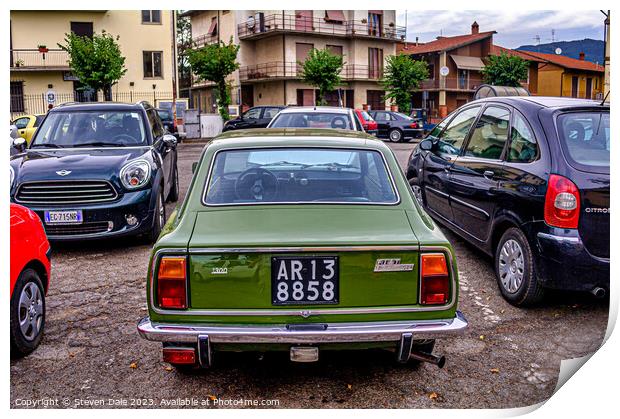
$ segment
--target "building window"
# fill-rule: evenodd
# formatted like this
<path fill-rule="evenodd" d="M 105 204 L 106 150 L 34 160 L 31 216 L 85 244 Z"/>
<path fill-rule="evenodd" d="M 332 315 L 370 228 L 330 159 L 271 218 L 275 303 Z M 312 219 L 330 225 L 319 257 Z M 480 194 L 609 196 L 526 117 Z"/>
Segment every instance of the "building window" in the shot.
<path fill-rule="evenodd" d="M 370 107 L 371 110 L 385 110 L 385 92 L 377 90 L 367 90 L 367 103 Z"/>
<path fill-rule="evenodd" d="M 21 81 L 10 81 L 10 112 L 23 112 L 25 111 L 24 107 L 24 103 L 23 82 Z"/>
<path fill-rule="evenodd" d="M 368 57 L 369 79 L 377 79 L 382 77 L 383 71 L 383 50 L 379 48 L 369 48 Z"/>
<path fill-rule="evenodd" d="M 162 51 L 143 51 L 143 62 L 144 78 L 161 78 L 163 73 L 162 72 Z"/>
<path fill-rule="evenodd" d="M 216 36 L 217 35 L 218 27 L 217 29 L 218 23 L 218 21 L 217 16 L 215 16 L 211 18 L 211 23 L 208 31 L 208 35 L 212 36 Z"/>
<path fill-rule="evenodd" d="M 429 75 L 428 79 L 430 80 L 434 80 L 435 78 L 435 64 L 433 63 L 427 63 L 428 73 Z"/>
<path fill-rule="evenodd" d="M 145 24 L 160 24 L 161 22 L 161 11 L 159 10 L 142 10 L 142 23 Z"/>
<path fill-rule="evenodd" d="M 334 45 L 326 45 L 326 49 L 328 49 L 332 55 L 343 56 L 343 48 L 342 46 Z"/>
<path fill-rule="evenodd" d="M 368 12 L 368 29 L 369 35 L 374 36 L 381 36 L 382 32 L 383 18 L 382 11 L 374 10 Z"/>
<path fill-rule="evenodd" d="M 93 35 L 93 22 L 70 22 L 71 32 L 78 36 L 83 37 L 87 37 L 92 39 Z"/>
<path fill-rule="evenodd" d="M 343 24 L 345 20 L 344 14 L 342 10 L 326 10 L 325 13 L 325 21 L 330 23 L 339 24 Z"/>

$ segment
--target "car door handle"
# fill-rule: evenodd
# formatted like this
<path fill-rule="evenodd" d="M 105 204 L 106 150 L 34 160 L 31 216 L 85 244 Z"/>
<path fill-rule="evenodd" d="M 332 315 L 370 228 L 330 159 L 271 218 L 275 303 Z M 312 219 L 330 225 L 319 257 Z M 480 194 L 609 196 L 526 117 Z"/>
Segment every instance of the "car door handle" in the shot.
<path fill-rule="evenodd" d="M 491 180 L 494 176 L 494 172 L 489 170 L 487 170 L 483 172 L 483 176 L 487 179 Z"/>

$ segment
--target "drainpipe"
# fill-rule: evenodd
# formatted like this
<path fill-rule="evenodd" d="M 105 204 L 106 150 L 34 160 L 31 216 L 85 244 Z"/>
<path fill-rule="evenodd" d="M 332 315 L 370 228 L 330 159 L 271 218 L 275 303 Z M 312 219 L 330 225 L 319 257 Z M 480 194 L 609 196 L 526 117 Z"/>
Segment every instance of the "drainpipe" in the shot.
<path fill-rule="evenodd" d="M 177 112 L 176 108 L 177 86 L 178 79 L 177 64 L 177 54 L 176 31 L 176 10 L 171 10 L 171 25 L 172 45 L 171 44 L 172 61 L 172 109 L 174 124 L 176 127 Z"/>
<path fill-rule="evenodd" d="M 282 55 L 284 70 L 284 74 L 286 78 L 286 65 L 287 65 L 286 56 L 286 54 L 285 35 L 283 32 L 282 37 L 282 49 L 283 55 Z M 285 79 L 283 83 L 283 97 L 284 101 L 283 105 L 286 106 L 288 102 L 287 101 L 287 83 L 286 79 Z M 284 10 L 283 12 L 283 26 L 284 24 Z"/>

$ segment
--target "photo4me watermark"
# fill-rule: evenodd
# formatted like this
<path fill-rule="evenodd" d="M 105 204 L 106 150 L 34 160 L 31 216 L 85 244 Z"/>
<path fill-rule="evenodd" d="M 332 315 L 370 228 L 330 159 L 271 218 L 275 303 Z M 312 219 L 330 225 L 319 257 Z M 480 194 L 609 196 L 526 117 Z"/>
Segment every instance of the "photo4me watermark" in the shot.
<path fill-rule="evenodd" d="M 277 407 L 281 404 L 279 399 L 256 399 L 234 398 L 218 398 L 214 396 L 210 396 L 207 398 L 199 398 L 195 397 L 164 399 L 136 398 L 68 398 L 46 397 L 35 399 L 23 399 L 19 398 L 14 400 L 13 407 L 18 408 L 86 408 L 99 407 L 103 408 L 122 407 L 157 407 L 164 408 L 169 407 L 173 408 L 188 407 L 192 408 L 211 407 L 234 407 L 238 408 L 247 407 Z"/>

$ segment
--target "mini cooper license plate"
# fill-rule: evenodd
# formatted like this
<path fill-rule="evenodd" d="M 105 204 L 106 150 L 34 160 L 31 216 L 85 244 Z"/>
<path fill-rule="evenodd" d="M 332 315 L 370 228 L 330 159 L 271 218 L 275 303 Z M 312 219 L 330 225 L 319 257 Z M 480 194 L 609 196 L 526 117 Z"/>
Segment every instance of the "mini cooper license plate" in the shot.
<path fill-rule="evenodd" d="M 332 304 L 339 304 L 339 261 L 337 256 L 323 257 L 302 257 L 293 256 L 289 257 L 272 257 L 271 266 L 272 294 L 272 305 L 283 305 Z"/>
<path fill-rule="evenodd" d="M 44 211 L 45 224 L 51 225 L 56 224 L 81 224 L 83 221 L 83 217 L 82 210 L 73 210 L 69 211 Z"/>

